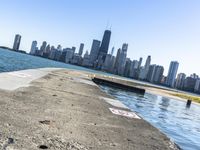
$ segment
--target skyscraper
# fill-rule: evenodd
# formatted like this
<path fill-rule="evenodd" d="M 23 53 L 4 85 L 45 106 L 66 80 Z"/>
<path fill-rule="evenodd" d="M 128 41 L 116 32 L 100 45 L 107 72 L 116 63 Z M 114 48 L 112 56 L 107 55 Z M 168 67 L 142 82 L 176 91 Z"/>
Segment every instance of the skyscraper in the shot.
<path fill-rule="evenodd" d="M 16 33 L 13 46 L 13 50 L 17 50 L 15 51 L 19 50 L 21 39 L 21 35 L 17 34 Z"/>
<path fill-rule="evenodd" d="M 148 81 L 152 83 L 154 82 L 154 78 L 156 69 L 156 65 L 154 64 L 155 65 L 150 65 L 148 73 L 146 78 L 147 80 Z"/>
<path fill-rule="evenodd" d="M 122 45 L 122 49 L 118 49 L 118 50 L 115 63 L 114 68 L 114 72 L 119 75 L 123 75 L 124 73 L 125 66 L 126 62 L 127 51 L 128 49 L 128 45 L 129 44 L 125 43 Z"/>
<path fill-rule="evenodd" d="M 186 78 L 186 74 L 182 73 L 179 73 L 177 76 L 175 87 L 175 88 L 182 89 L 183 89 L 184 85 L 184 82 Z"/>
<path fill-rule="evenodd" d="M 138 67 L 138 69 L 141 67 L 143 58 L 141 57 L 140 56 Z"/>
<path fill-rule="evenodd" d="M 36 53 L 37 47 L 37 41 L 33 41 L 31 47 L 30 54 L 33 55 Z"/>
<path fill-rule="evenodd" d="M 147 76 L 147 81 L 152 82 L 150 83 L 155 83 L 160 84 L 161 82 L 161 80 L 163 76 L 164 68 L 163 66 L 154 65 L 150 65 L 149 70 Z"/>
<path fill-rule="evenodd" d="M 106 56 L 108 52 L 110 40 L 111 35 L 111 31 L 109 30 L 105 30 L 102 41 L 99 51 L 98 58 L 98 69 L 99 67 L 100 69 L 103 64 L 105 60 Z"/>
<path fill-rule="evenodd" d="M 146 80 L 149 69 L 151 61 L 151 56 L 148 56 L 146 60 L 145 66 L 142 68 L 141 69 L 139 75 L 139 79 L 144 80 Z"/>
<path fill-rule="evenodd" d="M 93 41 L 90 53 L 90 63 L 93 65 L 95 62 L 97 60 L 99 51 L 100 45 L 101 42 L 97 40 L 93 40 Z"/>
<path fill-rule="evenodd" d="M 170 87 L 174 87 L 175 80 L 179 65 L 180 64 L 176 61 L 171 61 L 170 66 L 168 72 L 167 78 L 166 81 L 166 85 Z"/>
<path fill-rule="evenodd" d="M 81 42 L 78 54 L 81 56 L 82 56 L 84 47 L 84 44 L 82 43 Z"/>

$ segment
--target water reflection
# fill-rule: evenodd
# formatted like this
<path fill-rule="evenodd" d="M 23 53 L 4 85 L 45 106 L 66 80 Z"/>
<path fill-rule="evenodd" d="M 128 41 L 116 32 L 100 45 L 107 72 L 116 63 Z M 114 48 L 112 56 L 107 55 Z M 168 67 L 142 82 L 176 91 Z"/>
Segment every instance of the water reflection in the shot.
<path fill-rule="evenodd" d="M 147 93 L 143 96 L 134 93 L 122 91 L 123 90 L 113 89 L 108 87 L 102 86 L 103 90 L 112 95 L 122 102 L 132 110 L 136 112 L 142 117 L 153 125 L 157 127 L 175 141 L 182 149 L 191 150 L 195 150 L 200 149 L 200 106 L 193 104 L 191 105 L 190 109 L 186 108 L 186 102 L 172 99 Z"/>

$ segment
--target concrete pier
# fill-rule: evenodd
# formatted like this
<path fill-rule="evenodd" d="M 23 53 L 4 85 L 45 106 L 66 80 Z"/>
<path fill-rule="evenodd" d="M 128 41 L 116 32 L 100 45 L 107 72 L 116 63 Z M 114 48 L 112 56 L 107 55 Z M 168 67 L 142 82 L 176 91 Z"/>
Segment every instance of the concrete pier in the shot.
<path fill-rule="evenodd" d="M 38 76 L 39 80 L 34 75 L 38 70 L 33 70 L 26 73 L 25 78 L 23 75 L 24 71 L 18 72 L 22 77 L 18 76 L 15 82 L 18 80 L 29 80 L 25 83 L 14 87 L 18 88 L 5 88 L 1 85 L 0 88 L 0 149 L 11 150 L 36 150 L 40 149 L 63 150 L 156 150 L 175 150 L 179 148 L 167 137 L 162 133 L 144 120 L 121 103 L 100 90 L 98 86 L 92 82 L 91 74 L 83 72 L 64 70 L 50 70 L 44 75 Z M 0 82 L 9 83 L 12 77 L 2 79 L 1 74 L 0 73 Z M 40 72 L 46 71 L 40 68 Z M 30 80 L 27 78 L 34 78 L 34 80 Z"/>
<path fill-rule="evenodd" d="M 121 83 L 123 82 L 117 82 L 115 79 L 114 81 L 109 79 L 110 78 L 103 78 L 99 76 L 98 77 L 94 77 L 93 76 L 92 81 L 98 84 L 106 85 L 120 89 L 133 92 L 144 95 L 145 93 L 145 89 L 139 88 L 135 86 L 131 85 L 133 86 L 127 84 Z"/>

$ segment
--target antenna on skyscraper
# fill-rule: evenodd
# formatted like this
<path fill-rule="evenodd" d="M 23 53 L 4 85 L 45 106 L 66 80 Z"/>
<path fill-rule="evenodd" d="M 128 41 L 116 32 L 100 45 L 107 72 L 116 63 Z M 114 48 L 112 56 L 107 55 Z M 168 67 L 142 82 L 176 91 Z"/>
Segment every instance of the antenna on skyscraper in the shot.
<path fill-rule="evenodd" d="M 110 23 L 109 19 L 107 20 L 106 31 L 109 27 L 109 23 L 110 25 L 109 21 Z"/>

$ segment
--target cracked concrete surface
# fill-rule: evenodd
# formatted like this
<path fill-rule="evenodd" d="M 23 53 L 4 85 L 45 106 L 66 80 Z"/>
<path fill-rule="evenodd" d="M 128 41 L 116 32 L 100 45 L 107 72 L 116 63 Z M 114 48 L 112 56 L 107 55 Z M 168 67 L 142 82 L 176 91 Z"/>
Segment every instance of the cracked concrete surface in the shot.
<path fill-rule="evenodd" d="M 101 99 L 103 98 L 101 97 L 112 98 L 112 97 L 101 91 L 98 86 L 94 85 L 91 80 L 89 74 L 76 71 L 62 70 L 58 70 L 52 72 L 45 76 L 32 82 L 29 87 L 22 87 L 12 91 L 4 90 L 0 90 L 0 149 L 11 150 L 36 150 L 40 149 L 61 150 L 141 150 L 168 150 L 177 149 L 177 147 L 161 132 L 142 119 L 132 119 L 112 114 L 108 108 L 112 106 Z"/>

